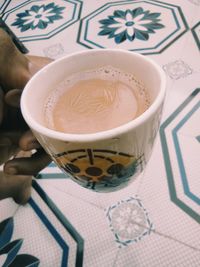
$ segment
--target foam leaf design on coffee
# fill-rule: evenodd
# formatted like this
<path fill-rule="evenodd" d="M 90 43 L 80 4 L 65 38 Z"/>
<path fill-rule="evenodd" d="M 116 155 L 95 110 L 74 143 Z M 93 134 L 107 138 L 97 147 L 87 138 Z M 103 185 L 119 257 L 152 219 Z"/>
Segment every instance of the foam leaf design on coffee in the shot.
<path fill-rule="evenodd" d="M 68 91 L 66 99 L 65 98 L 66 111 L 70 109 L 71 112 L 80 113 L 83 115 L 91 116 L 91 113 L 98 113 L 106 111 L 111 105 L 116 104 L 117 106 L 119 99 L 117 88 L 117 84 L 113 82 L 101 80 L 94 79 L 92 80 L 87 80 L 79 82 L 73 87 Z"/>
<path fill-rule="evenodd" d="M 75 74 L 60 83 L 53 93 L 49 97 L 46 106 L 46 119 L 48 127 L 55 130 L 68 133 L 91 133 L 108 130 L 117 127 L 130 121 L 145 111 L 148 107 L 147 95 L 145 93 L 144 86 L 138 86 L 138 81 L 136 82 L 133 75 L 124 73 L 117 69 L 108 66 L 106 67 Z"/>

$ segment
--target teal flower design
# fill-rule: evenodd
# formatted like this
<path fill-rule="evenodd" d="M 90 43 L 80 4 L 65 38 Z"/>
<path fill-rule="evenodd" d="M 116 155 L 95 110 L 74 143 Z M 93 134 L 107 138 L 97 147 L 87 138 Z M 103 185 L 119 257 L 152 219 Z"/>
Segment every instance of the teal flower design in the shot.
<path fill-rule="evenodd" d="M 20 28 L 21 32 L 27 31 L 27 30 L 31 29 L 33 30 L 37 28 L 41 29 L 45 29 L 50 24 L 54 23 L 54 21 L 64 18 L 61 16 L 63 9 L 64 11 L 65 7 L 60 7 L 54 3 L 53 2 L 46 5 L 34 5 L 28 10 L 24 10 L 26 11 L 18 14 L 17 13 L 17 17 L 16 21 L 11 25 L 13 26 L 17 26 L 15 27 Z"/>
<path fill-rule="evenodd" d="M 127 9 L 126 11 L 118 10 L 114 11 L 113 15 L 110 16 L 106 19 L 100 20 L 99 23 L 102 24 L 101 29 L 102 29 L 99 33 L 99 35 L 104 36 L 108 35 L 108 38 L 113 38 L 117 44 L 121 43 L 127 40 L 132 41 L 135 39 L 140 39 L 138 40 L 146 41 L 149 39 L 149 35 L 155 33 L 155 31 L 164 28 L 164 25 L 160 23 L 161 19 L 159 19 L 161 13 L 152 13 L 151 14 L 149 10 L 145 11 L 140 7 L 133 10 Z"/>
<path fill-rule="evenodd" d="M 27 254 L 18 254 L 23 242 L 23 239 L 17 239 L 13 241 L 11 241 L 14 229 L 14 222 L 13 217 L 10 217 L 1 222 L 0 223 L 0 265 L 3 267 L 16 267 L 18 266 L 23 267 L 27 267 L 29 266 L 34 267 L 38 267 L 40 263 L 39 259 L 34 256 Z"/>

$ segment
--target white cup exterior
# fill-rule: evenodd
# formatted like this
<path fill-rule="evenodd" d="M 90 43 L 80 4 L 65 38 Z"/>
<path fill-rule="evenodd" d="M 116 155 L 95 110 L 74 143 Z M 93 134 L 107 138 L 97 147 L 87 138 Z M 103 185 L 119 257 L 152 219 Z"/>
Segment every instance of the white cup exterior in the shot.
<path fill-rule="evenodd" d="M 150 157 L 156 136 L 160 123 L 166 88 L 166 79 L 163 70 L 153 61 L 149 58 L 136 53 L 117 49 L 95 49 L 71 54 L 66 56 L 51 63 L 35 74 L 27 84 L 23 92 L 21 99 L 21 109 L 25 120 L 34 133 L 40 143 L 52 158 L 63 171 L 69 173 L 74 181 L 87 188 L 101 192 L 113 191 L 121 188 L 127 185 L 137 176 L 142 172 Z M 141 80 L 147 89 L 150 97 L 151 105 L 144 113 L 132 121 L 113 129 L 107 131 L 89 134 L 68 134 L 59 132 L 46 128 L 43 123 L 44 117 L 44 104 L 51 91 L 55 88 L 58 83 L 74 73 L 97 68 L 110 65 L 128 73 L 132 73 L 139 80 Z"/>

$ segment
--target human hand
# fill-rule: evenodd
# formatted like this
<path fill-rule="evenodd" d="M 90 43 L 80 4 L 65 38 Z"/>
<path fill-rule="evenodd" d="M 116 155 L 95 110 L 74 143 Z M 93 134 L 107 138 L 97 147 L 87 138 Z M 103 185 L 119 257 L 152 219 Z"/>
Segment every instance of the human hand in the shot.
<path fill-rule="evenodd" d="M 0 164 L 6 163 L 4 167 L 4 172 L 0 176 L 0 199 L 7 197 L 13 197 L 18 203 L 25 203 L 30 195 L 31 175 L 34 175 L 42 169 L 51 161 L 49 157 L 41 148 L 33 135 L 28 129 L 24 121 L 19 108 L 20 98 L 22 90 L 27 82 L 38 70 L 51 61 L 51 59 L 34 56 L 26 56 L 20 53 L 12 42 L 7 33 L 0 29 L 0 84 L 3 90 L 0 89 Z M 37 148 L 37 152 L 29 157 L 16 157 L 21 150 L 28 151 L 32 150 Z M 8 161 L 12 155 L 14 158 Z"/>
<path fill-rule="evenodd" d="M 39 144 L 34 137 L 30 131 L 27 131 L 27 127 L 23 120 L 21 114 L 20 109 L 10 107 L 4 103 L 4 93 L 0 88 L 0 157 L 0 164 L 5 163 L 4 168 L 5 172 L 0 171 L 0 200 L 8 197 L 12 197 L 17 203 L 21 204 L 25 204 L 30 197 L 32 176 L 41 170 L 45 166 L 50 162 L 49 158 L 46 154 L 41 152 L 40 150 L 33 155 L 31 155 L 30 150 L 40 148 Z M 28 156 L 27 153 L 21 151 L 29 151 Z M 12 156 L 15 159 L 9 160 Z"/>

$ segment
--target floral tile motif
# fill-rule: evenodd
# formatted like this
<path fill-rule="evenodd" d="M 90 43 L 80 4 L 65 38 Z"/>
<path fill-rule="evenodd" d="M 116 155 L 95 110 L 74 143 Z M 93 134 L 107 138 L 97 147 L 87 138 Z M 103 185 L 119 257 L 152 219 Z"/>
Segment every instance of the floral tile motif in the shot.
<path fill-rule="evenodd" d="M 82 2 L 78 0 L 70 0 L 64 1 L 60 0 L 52 1 L 46 1 L 44 0 L 40 1 L 35 0 L 31 1 L 27 1 L 20 4 L 9 10 L 4 11 L 2 18 L 14 31 L 21 41 L 28 41 L 49 39 L 50 38 L 58 33 L 68 27 L 79 19 L 81 10 Z"/>
<path fill-rule="evenodd" d="M 128 0 L 124 1 L 114 2 L 109 2 L 85 17 L 81 21 L 78 38 L 79 43 L 89 48 L 120 48 L 138 52 L 144 54 L 155 54 L 160 53 L 164 50 L 188 30 L 188 26 L 182 12 L 181 8 L 178 6 L 166 3 L 150 0 L 145 1 L 137 0 L 139 1 Z"/>
<path fill-rule="evenodd" d="M 27 254 L 20 254 L 18 253 L 23 244 L 23 239 L 19 239 L 11 241 L 14 229 L 14 218 L 10 217 L 0 223 L 0 266 L 7 266 L 11 267 L 18 266 L 31 266 L 35 267 L 39 266 L 40 261 L 39 260 L 39 259 L 31 255 Z"/>
<path fill-rule="evenodd" d="M 150 13 L 149 10 L 145 11 L 140 7 L 132 10 L 128 9 L 126 11 L 118 10 L 114 11 L 113 15 L 105 19 L 98 21 L 103 25 L 99 27 L 102 29 L 99 33 L 99 35 L 106 36 L 107 34 L 108 38 L 114 38 L 115 43 L 119 43 L 123 42 L 127 40 L 132 41 L 135 39 L 146 41 L 149 39 L 149 35 L 155 33 L 155 31 L 164 28 L 163 24 L 159 23 L 160 21 L 159 16 L 160 18 L 161 13 Z"/>
<path fill-rule="evenodd" d="M 114 205 L 109 207 L 106 212 L 106 215 L 108 219 L 110 228 L 113 233 L 115 237 L 116 242 L 121 246 L 127 246 L 128 244 L 140 241 L 141 239 L 150 234 L 153 228 L 153 225 L 149 218 L 148 214 L 143 205 L 140 199 L 135 197 L 131 197 L 126 200 L 122 200 L 118 202 L 118 203 Z"/>
<path fill-rule="evenodd" d="M 171 62 L 163 66 L 163 68 L 166 73 L 171 79 L 175 79 L 175 80 L 186 77 L 187 76 L 192 74 L 193 72 L 193 70 L 188 66 L 190 65 L 186 64 L 183 60 L 177 60 L 172 62 Z"/>
<path fill-rule="evenodd" d="M 25 10 L 25 12 L 18 13 L 17 16 L 16 20 L 12 23 L 12 26 L 15 26 L 20 29 L 21 32 L 27 31 L 27 30 L 31 29 L 33 30 L 38 28 L 39 29 L 46 29 L 50 23 L 51 24 L 52 24 L 57 20 L 63 19 L 63 12 L 65 8 L 64 6 L 59 6 L 52 2 L 52 3 L 45 5 L 46 4 L 40 5 L 34 5 L 30 7 L 30 9 Z"/>
<path fill-rule="evenodd" d="M 194 37 L 196 43 L 200 51 L 200 21 L 191 29 L 192 31 L 192 33 Z"/>
<path fill-rule="evenodd" d="M 64 48 L 62 44 L 61 43 L 57 43 L 57 44 L 52 45 L 45 48 L 43 50 L 45 56 L 55 59 L 56 58 L 63 55 L 64 53 Z"/>
<path fill-rule="evenodd" d="M 199 207 L 200 203 L 199 180 L 195 178 L 199 176 L 199 159 L 200 155 L 199 144 L 199 127 L 200 105 L 200 88 L 196 88 L 185 100 L 163 123 L 160 128 L 160 134 L 163 154 L 170 195 L 171 200 L 181 209 L 192 218 L 200 224 L 200 212 Z"/>

